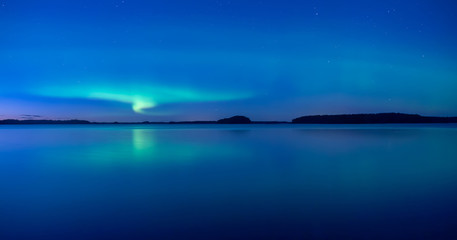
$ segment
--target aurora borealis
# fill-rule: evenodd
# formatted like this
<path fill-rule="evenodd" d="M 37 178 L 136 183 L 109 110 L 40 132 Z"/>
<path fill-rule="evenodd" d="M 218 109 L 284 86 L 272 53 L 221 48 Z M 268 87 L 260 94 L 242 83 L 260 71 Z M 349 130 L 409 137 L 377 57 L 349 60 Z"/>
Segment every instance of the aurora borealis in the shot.
<path fill-rule="evenodd" d="M 256 120 L 288 120 L 306 114 L 370 113 L 375 112 L 401 112 L 443 116 L 457 115 L 457 28 L 457 3 L 451 0 L 377 1 L 351 0 L 347 1 L 325 0 L 300 1 L 172 0 L 141 1 L 137 0 L 64 1 L 0 0 L 0 119 L 30 117 L 60 119 L 74 118 L 101 121 L 186 120 L 212 120 L 236 114 L 246 115 Z"/>

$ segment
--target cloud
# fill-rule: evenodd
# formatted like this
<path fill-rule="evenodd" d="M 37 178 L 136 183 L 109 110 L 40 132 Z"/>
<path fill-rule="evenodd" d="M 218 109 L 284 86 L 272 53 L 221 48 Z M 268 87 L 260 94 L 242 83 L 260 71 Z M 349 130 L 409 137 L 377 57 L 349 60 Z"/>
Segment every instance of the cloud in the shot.
<path fill-rule="evenodd" d="M 20 117 L 22 119 L 30 119 L 41 118 L 44 117 L 40 115 L 28 114 L 21 114 Z"/>

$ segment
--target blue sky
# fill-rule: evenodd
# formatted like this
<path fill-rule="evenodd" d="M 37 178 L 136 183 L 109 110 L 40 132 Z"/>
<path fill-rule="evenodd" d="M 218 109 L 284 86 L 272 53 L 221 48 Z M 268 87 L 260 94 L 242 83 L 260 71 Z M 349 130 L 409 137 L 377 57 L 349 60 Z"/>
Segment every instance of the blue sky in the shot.
<path fill-rule="evenodd" d="M 0 0 L 0 118 L 42 118 L 68 119 L 75 118 L 99 121 L 127 121 L 210 120 L 237 114 L 246 115 L 256 120 L 289 120 L 300 115 L 375 112 L 402 112 L 444 116 L 457 115 L 457 31 L 454 24 L 457 20 L 457 4 L 453 1 L 363 1 L 359 0 L 339 1 L 334 0 L 294 1 L 179 1 L 167 0 L 145 1 L 134 0 L 114 1 L 52 1 Z"/>

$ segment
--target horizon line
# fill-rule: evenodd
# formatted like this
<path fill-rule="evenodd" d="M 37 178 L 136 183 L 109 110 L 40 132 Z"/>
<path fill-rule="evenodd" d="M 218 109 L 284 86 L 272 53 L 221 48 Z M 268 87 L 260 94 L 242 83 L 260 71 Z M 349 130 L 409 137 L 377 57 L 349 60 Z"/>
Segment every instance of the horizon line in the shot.
<path fill-rule="evenodd" d="M 236 115 L 229 117 L 216 120 L 194 120 L 172 121 L 151 121 L 147 120 L 143 121 L 92 121 L 74 118 L 72 119 L 45 119 L 47 118 L 39 119 L 16 119 L 12 118 L 0 119 L 0 124 L 9 124 L 4 122 L 11 122 L 10 124 L 20 123 L 40 124 L 41 121 L 44 124 L 66 124 L 64 123 L 73 124 L 153 124 L 181 124 L 179 123 L 200 124 L 230 123 L 223 120 L 229 120 L 235 118 L 243 118 L 247 119 L 245 123 L 260 123 L 258 124 L 273 123 L 281 124 L 286 123 L 300 123 L 296 120 L 305 119 L 311 123 L 318 123 L 320 120 L 323 123 L 328 123 L 346 121 L 360 123 L 369 123 L 373 120 L 380 123 L 389 123 L 393 121 L 398 121 L 398 123 L 408 123 L 408 120 L 416 120 L 410 123 L 422 123 L 417 120 L 454 120 L 457 124 L 457 116 L 425 116 L 418 114 L 414 114 L 395 112 L 383 112 L 381 113 L 362 113 L 340 114 L 330 114 L 304 115 L 288 121 L 276 120 L 252 120 L 245 116 L 240 115 Z M 395 117 L 408 117 L 410 119 L 388 118 L 383 119 L 382 117 Z M 375 119 L 357 118 L 362 116 L 369 117 L 379 117 Z M 350 119 L 347 117 L 354 117 Z"/>

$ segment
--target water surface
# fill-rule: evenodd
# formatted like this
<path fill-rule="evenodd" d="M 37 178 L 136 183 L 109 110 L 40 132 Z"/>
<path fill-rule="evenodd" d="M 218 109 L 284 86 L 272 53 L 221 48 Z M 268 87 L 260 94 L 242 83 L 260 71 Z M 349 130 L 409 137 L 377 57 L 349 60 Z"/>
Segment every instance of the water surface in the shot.
<path fill-rule="evenodd" d="M 0 126 L 0 239 L 457 239 L 457 125 L 285 125 L 128 125 Z"/>

